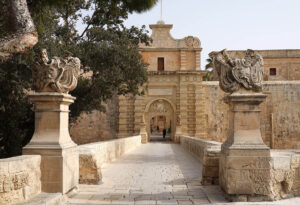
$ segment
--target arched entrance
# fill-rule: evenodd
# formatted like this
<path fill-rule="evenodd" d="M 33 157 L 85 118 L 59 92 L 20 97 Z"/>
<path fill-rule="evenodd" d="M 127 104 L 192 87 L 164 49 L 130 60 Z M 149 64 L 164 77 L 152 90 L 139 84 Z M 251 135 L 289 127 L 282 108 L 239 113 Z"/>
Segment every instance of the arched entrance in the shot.
<path fill-rule="evenodd" d="M 153 135 L 157 135 L 162 136 L 163 129 L 166 129 L 167 135 L 172 140 L 174 139 L 176 126 L 175 117 L 175 107 L 172 103 L 172 102 L 167 99 L 166 99 L 160 98 L 162 99 L 157 99 L 152 101 L 146 106 L 145 113 L 145 117 L 146 129 L 148 136 L 148 140 L 150 140 L 151 134 Z"/>

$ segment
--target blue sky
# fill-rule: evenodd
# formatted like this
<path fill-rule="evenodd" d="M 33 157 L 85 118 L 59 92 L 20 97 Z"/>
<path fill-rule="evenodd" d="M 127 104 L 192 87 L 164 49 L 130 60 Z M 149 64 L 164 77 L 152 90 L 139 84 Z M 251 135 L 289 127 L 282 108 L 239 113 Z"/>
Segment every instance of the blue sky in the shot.
<path fill-rule="evenodd" d="M 163 0 L 163 19 L 165 23 L 174 25 L 171 33 L 174 38 L 182 38 L 189 35 L 196 36 L 201 40 L 203 50 L 202 53 L 202 68 L 206 64 L 205 60 L 208 56 L 208 53 L 214 50 L 220 50 L 226 48 L 230 50 L 244 50 L 248 48 L 257 49 L 300 49 L 300 0 Z M 160 2 L 150 11 L 140 14 L 133 13 L 125 23 L 128 27 L 132 25 L 139 26 L 146 25 L 149 31 L 151 31 L 147 25 L 154 24 L 160 19 Z"/>

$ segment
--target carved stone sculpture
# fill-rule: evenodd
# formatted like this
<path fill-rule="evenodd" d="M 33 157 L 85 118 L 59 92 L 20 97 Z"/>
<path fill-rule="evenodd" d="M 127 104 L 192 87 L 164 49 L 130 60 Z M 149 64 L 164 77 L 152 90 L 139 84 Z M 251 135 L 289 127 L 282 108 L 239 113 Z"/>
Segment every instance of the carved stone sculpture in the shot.
<path fill-rule="evenodd" d="M 264 65 L 262 56 L 256 53 L 252 50 L 248 49 L 244 58 L 240 59 L 230 58 L 225 49 L 219 52 L 212 52 L 208 55 L 212 58 L 213 66 L 216 70 L 219 76 L 219 82 L 221 89 L 225 92 L 231 93 L 237 91 L 242 87 L 248 90 L 252 90 L 258 92 L 262 90 L 263 70 L 264 70 L 263 65 Z"/>
<path fill-rule="evenodd" d="M 67 93 L 75 89 L 77 85 L 77 79 L 79 75 L 80 71 L 80 61 L 78 58 L 72 57 L 70 53 L 66 53 L 66 58 L 54 57 L 50 60 L 48 59 L 47 50 L 43 49 L 40 55 L 40 59 L 38 59 L 36 64 L 34 65 L 32 70 L 33 74 L 33 89 L 38 92 L 52 92 Z"/>
<path fill-rule="evenodd" d="M 185 42 L 188 47 L 199 47 L 200 45 L 200 40 L 198 38 L 191 36 L 186 37 L 184 38 Z"/>

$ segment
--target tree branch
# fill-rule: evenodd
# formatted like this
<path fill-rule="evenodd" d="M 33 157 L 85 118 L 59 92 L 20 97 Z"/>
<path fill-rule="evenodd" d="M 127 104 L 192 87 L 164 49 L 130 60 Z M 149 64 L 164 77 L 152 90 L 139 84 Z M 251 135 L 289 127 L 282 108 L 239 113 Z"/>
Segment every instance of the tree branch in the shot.
<path fill-rule="evenodd" d="M 32 48 L 38 41 L 38 35 L 35 28 L 34 24 L 28 9 L 26 0 L 6 0 L 7 5 L 10 13 L 9 19 L 12 25 L 13 31 L 13 35 L 0 39 L 0 63 L 6 61 L 14 55 L 18 53 L 23 53 Z"/>

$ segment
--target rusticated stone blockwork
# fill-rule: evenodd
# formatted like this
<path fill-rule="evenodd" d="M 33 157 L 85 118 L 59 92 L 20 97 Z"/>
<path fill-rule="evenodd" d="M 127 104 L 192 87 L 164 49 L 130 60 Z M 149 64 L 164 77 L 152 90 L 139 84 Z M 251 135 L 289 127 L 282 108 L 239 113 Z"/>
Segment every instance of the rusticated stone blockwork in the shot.
<path fill-rule="evenodd" d="M 41 192 L 41 179 L 40 181 L 41 174 L 40 167 L 41 161 L 41 157 L 36 155 L 31 156 L 23 155 L 24 156 L 15 157 L 4 159 L 0 159 L 0 204 L 6 205 L 23 201 L 29 199 L 33 197 Z"/>

